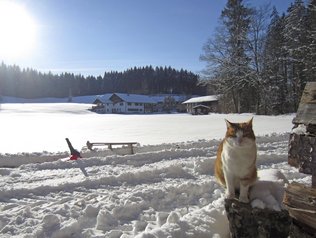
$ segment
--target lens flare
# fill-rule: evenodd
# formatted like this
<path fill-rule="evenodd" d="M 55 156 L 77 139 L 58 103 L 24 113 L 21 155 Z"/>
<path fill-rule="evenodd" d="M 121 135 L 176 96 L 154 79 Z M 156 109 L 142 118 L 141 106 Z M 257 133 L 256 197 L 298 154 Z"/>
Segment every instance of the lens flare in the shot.
<path fill-rule="evenodd" d="M 31 53 L 35 45 L 37 29 L 35 22 L 31 16 L 28 12 L 23 6 L 18 4 L 11 1 L 1 0 L 0 3 L 0 30 L 1 34 L 0 39 L 0 59 L 3 60 L 10 59 L 14 59 L 24 57 Z"/>

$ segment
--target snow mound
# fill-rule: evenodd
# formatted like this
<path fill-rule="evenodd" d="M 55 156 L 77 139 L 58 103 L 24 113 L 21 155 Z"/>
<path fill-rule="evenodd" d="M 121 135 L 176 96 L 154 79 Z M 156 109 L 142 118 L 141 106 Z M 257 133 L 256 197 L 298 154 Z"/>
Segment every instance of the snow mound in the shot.
<path fill-rule="evenodd" d="M 191 142 L 138 146 L 135 154 L 131 155 L 108 154 L 96 153 L 77 161 L 63 161 L 54 159 L 41 163 L 32 163 L 32 161 L 40 161 L 42 155 L 32 155 L 28 160 L 25 156 L 22 163 L 13 164 L 12 168 L 0 168 L 0 237 L 90 237 L 94 238 L 105 237 L 116 238 L 139 237 L 143 238 L 152 237 L 158 238 L 169 237 L 197 238 L 212 237 L 229 237 L 229 227 L 224 208 L 224 190 L 217 183 L 213 175 L 214 163 L 217 147 L 221 140 L 201 141 Z M 311 182 L 311 177 L 302 174 L 287 164 L 288 134 L 276 135 L 257 137 L 259 180 L 252 189 L 251 194 L 252 205 L 258 207 L 265 207 L 277 210 L 282 209 L 280 201 L 285 183 L 295 181 L 307 184 Z"/>

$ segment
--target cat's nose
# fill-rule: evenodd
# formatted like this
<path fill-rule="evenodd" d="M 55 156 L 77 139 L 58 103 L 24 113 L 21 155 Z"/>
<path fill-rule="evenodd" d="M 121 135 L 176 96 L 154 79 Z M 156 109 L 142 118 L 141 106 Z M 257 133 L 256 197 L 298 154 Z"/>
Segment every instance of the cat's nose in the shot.
<path fill-rule="evenodd" d="M 242 143 L 243 136 L 243 132 L 241 131 L 237 131 L 236 135 L 237 139 L 238 146 L 239 145 Z"/>
<path fill-rule="evenodd" d="M 243 132 L 241 131 L 237 131 L 236 134 L 237 138 L 242 138 L 243 136 Z"/>

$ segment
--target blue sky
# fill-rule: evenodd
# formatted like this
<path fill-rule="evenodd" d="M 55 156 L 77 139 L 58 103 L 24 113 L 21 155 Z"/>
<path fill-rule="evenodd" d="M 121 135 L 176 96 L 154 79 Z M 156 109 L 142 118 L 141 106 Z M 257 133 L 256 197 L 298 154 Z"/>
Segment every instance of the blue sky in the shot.
<path fill-rule="evenodd" d="M 27 56 L 13 59 L 1 59 L 7 64 L 16 64 L 22 67 L 29 67 L 45 72 L 50 71 L 54 73 L 69 72 L 86 75 L 103 76 L 104 72 L 113 70 L 122 71 L 129 68 L 149 65 L 156 66 L 169 66 L 179 69 L 183 68 L 197 73 L 204 69 L 205 63 L 199 61 L 199 57 L 202 52 L 203 45 L 212 34 L 217 24 L 221 11 L 226 4 L 226 0 L 39 0 L 15 0 L 18 4 L 22 4 L 37 24 L 37 31 L 36 42 L 31 54 Z M 276 6 L 279 12 L 285 12 L 292 0 L 275 0 L 271 3 Z M 247 1 L 250 6 L 257 6 L 270 2 L 263 0 Z"/>

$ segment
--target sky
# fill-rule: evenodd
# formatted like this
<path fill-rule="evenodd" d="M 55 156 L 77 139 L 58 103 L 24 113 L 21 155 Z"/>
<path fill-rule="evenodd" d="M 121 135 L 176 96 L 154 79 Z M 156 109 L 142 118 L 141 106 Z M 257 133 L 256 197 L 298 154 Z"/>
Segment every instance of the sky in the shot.
<path fill-rule="evenodd" d="M 200 62 L 199 57 L 203 52 L 202 47 L 211 36 L 218 24 L 219 17 L 226 3 L 226 0 L 77 0 L 10 0 L 10 3 L 14 3 L 23 9 L 23 14 L 14 9 L 4 11 L 6 4 L 1 4 L 9 0 L 0 0 L 0 11 L 8 12 L 7 17 L 0 13 L 0 24 L 2 35 L 7 35 L 6 40 L 0 40 L 0 60 L 7 64 L 15 64 L 23 68 L 29 67 L 44 72 L 50 71 L 56 74 L 67 72 L 84 75 L 103 76 L 105 71 L 122 71 L 134 67 L 141 67 L 149 65 L 155 66 L 170 66 L 177 69 L 185 69 L 199 74 L 205 67 L 205 62 Z M 259 6 L 270 2 L 275 5 L 280 13 L 285 12 L 293 0 L 257 0 L 253 1 L 249 0 L 245 2 L 251 6 Z M 13 29 L 20 34 L 12 33 Z M 12 23 L 17 19 L 17 23 Z"/>

